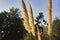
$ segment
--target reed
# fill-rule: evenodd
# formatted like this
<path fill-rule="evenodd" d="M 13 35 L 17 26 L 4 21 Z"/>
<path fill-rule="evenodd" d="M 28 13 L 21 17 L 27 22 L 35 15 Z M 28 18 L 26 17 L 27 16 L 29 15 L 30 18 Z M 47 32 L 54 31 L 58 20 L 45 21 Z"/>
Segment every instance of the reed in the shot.
<path fill-rule="evenodd" d="M 30 12 L 30 16 L 31 28 L 32 28 L 31 31 L 33 36 L 36 36 L 35 29 L 34 20 L 32 8 L 29 2 Z"/>
<path fill-rule="evenodd" d="M 52 0 L 48 0 L 48 39 L 51 40 L 52 30 Z"/>
<path fill-rule="evenodd" d="M 26 7 L 26 6 L 23 0 L 22 1 L 22 5 L 24 16 L 24 26 L 26 30 L 30 33 L 30 29 L 29 20 L 28 13 Z"/>

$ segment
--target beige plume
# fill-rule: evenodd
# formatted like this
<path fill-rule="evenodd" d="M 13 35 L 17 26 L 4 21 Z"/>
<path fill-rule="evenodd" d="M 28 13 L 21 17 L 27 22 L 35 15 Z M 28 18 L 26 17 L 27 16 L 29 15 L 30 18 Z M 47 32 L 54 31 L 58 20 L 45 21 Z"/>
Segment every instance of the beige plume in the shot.
<path fill-rule="evenodd" d="M 38 27 L 37 25 L 37 30 L 38 40 L 41 40 L 40 32 Z"/>
<path fill-rule="evenodd" d="M 52 0 L 48 0 L 48 36 L 49 40 L 51 40 L 52 30 Z"/>
<path fill-rule="evenodd" d="M 36 37 L 35 31 L 34 20 L 32 8 L 29 2 L 30 12 L 30 16 L 31 28 L 32 28 L 31 31 L 34 37 L 35 35 Z"/>
<path fill-rule="evenodd" d="M 24 1 L 22 0 L 22 4 L 24 16 L 24 25 L 26 30 L 30 33 L 30 29 L 29 20 L 28 14 Z"/>

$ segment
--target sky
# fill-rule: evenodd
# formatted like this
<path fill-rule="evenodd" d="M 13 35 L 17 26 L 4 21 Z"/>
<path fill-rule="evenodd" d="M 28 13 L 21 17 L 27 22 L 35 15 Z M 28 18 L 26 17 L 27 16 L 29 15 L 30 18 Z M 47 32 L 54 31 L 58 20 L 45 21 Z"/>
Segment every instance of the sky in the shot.
<path fill-rule="evenodd" d="M 35 20 L 36 16 L 38 16 L 39 12 L 43 12 L 44 17 L 47 22 L 47 15 L 48 13 L 47 8 L 48 4 L 48 0 L 24 0 L 25 3 L 29 14 L 29 3 L 31 4 L 33 11 L 33 15 Z M 13 7 L 15 8 L 19 8 L 21 11 L 23 13 L 21 0 L 0 0 L 0 12 L 4 11 L 5 10 L 9 12 L 9 9 Z M 58 17 L 58 15 L 60 19 L 60 1 L 60 0 L 52 0 L 52 20 L 56 17 Z"/>

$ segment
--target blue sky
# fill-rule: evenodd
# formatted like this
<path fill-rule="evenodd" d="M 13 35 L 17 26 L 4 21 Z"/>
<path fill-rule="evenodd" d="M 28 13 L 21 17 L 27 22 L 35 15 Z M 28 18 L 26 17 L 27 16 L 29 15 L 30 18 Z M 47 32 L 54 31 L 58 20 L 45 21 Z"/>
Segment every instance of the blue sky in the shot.
<path fill-rule="evenodd" d="M 48 0 L 24 0 L 25 3 L 29 14 L 29 4 L 27 3 L 30 3 L 32 7 L 34 16 L 34 18 L 40 13 L 38 12 L 43 12 L 45 19 L 46 21 L 47 19 L 47 8 Z M 9 11 L 10 8 L 14 7 L 15 8 L 19 8 L 22 12 L 22 9 L 21 0 L 0 0 L 0 12 L 5 10 L 8 11 Z M 53 0 L 52 3 L 53 7 L 52 5 L 52 19 L 53 19 L 57 16 L 59 16 L 60 19 L 60 0 Z"/>

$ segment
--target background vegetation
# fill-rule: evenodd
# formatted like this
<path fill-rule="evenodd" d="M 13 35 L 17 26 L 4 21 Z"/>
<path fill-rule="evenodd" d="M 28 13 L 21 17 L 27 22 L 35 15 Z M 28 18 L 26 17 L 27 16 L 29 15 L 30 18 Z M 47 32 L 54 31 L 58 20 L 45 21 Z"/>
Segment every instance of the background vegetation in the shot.
<path fill-rule="evenodd" d="M 0 13 L 0 40 L 32 40 L 37 40 L 37 36 L 36 35 L 36 39 L 35 38 L 32 34 L 27 32 L 24 27 L 23 22 L 24 24 L 24 20 L 21 15 L 21 11 L 20 14 L 20 18 L 19 15 L 19 9 L 17 8 L 12 8 L 11 7 L 10 12 L 6 12 L 6 11 Z M 40 12 L 38 16 L 35 18 L 35 23 L 36 21 L 35 26 L 36 27 L 35 30 L 37 30 L 37 26 L 36 26 L 37 24 L 40 31 L 42 40 L 47 40 L 47 27 L 48 23 L 47 22 L 44 18 L 43 12 Z M 52 26 L 53 30 L 51 31 L 53 31 L 52 36 L 52 40 L 60 40 L 59 36 L 60 38 L 60 19 L 56 17 L 53 21 Z M 45 27 L 45 25 L 46 25 L 46 26 Z"/>

